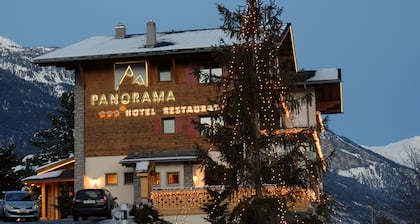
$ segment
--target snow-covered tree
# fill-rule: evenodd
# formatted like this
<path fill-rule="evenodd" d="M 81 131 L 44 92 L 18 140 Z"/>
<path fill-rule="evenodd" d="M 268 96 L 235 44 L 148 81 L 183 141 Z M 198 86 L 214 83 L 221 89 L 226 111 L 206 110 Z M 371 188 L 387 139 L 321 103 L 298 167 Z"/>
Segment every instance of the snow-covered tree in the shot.
<path fill-rule="evenodd" d="M 55 114 L 48 114 L 47 116 L 51 123 L 51 127 L 46 129 L 37 131 L 29 141 L 33 145 L 41 149 L 32 159 L 34 164 L 43 165 L 49 162 L 55 161 L 69 157 L 74 151 L 74 92 L 64 92 L 60 98 L 61 108 L 57 109 Z"/>
<path fill-rule="evenodd" d="M 259 0 L 247 0 L 246 5 L 233 12 L 218 4 L 218 9 L 224 20 L 222 30 L 238 41 L 232 45 L 221 44 L 217 49 L 217 59 L 225 71 L 218 81 L 211 75 L 196 71 L 200 79 L 212 79 L 217 85 L 220 95 L 211 101 L 220 105 L 220 110 L 212 112 L 210 124 L 200 124 L 200 129 L 208 140 L 208 145 L 199 147 L 200 158 L 206 173 L 207 184 L 219 184 L 224 187 L 209 190 L 211 199 L 204 209 L 208 213 L 207 220 L 212 223 L 322 223 L 318 215 L 294 213 L 293 203 L 302 198 L 302 189 L 314 189 L 322 195 L 322 189 L 319 185 L 322 171 L 326 169 L 325 160 L 316 156 L 320 150 L 318 134 L 323 127 L 294 128 L 290 115 L 300 109 L 300 105 L 314 97 L 309 94 L 299 97 L 295 95 L 297 74 L 293 74 L 292 62 L 281 57 L 281 45 L 285 25 L 279 18 L 283 10 L 277 7 L 273 1 L 265 5 Z M 242 195 L 241 201 L 236 200 L 238 195 Z M 217 159 L 210 155 L 217 155 Z M 271 188 L 271 193 L 266 190 Z"/>

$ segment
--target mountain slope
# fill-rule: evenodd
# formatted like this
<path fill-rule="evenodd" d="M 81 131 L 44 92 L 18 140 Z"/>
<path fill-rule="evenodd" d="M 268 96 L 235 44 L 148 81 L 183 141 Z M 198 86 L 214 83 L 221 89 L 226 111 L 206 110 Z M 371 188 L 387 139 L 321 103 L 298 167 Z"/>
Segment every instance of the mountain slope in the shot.
<path fill-rule="evenodd" d="M 414 168 L 414 164 L 410 160 L 411 153 L 415 153 L 416 155 L 420 155 L 420 136 L 416 136 L 411 138 L 402 140 L 385 146 L 381 146 L 365 147 L 368 149 L 383 156 L 400 164 L 412 168 Z"/>
<path fill-rule="evenodd" d="M 61 95 L 63 91 L 67 91 L 73 89 L 73 73 L 60 68 L 50 67 L 40 67 L 30 62 L 35 57 L 53 50 L 53 48 L 25 48 L 20 46 L 4 37 L 0 37 L 0 84 L 2 87 L 0 90 L 0 145 L 15 144 L 16 154 L 23 155 L 34 152 L 37 150 L 28 143 L 28 139 L 38 130 L 45 128 L 49 126 L 48 113 L 54 113 L 56 108 L 60 105 L 58 99 Z"/>
<path fill-rule="evenodd" d="M 411 223 L 410 220 L 416 220 L 420 221 L 420 215 L 413 205 L 420 201 L 420 195 L 416 195 L 408 197 L 404 194 L 407 184 L 407 176 L 411 176 L 415 172 L 407 167 L 396 163 L 355 143 L 344 137 L 338 136 L 331 132 L 327 132 L 322 140 L 323 150 L 326 155 L 333 152 L 333 156 L 329 159 L 329 168 L 324 178 L 324 186 L 325 190 L 331 192 L 343 206 L 344 210 L 341 211 L 343 223 L 371 223 L 372 215 L 385 214 L 399 223 Z"/>

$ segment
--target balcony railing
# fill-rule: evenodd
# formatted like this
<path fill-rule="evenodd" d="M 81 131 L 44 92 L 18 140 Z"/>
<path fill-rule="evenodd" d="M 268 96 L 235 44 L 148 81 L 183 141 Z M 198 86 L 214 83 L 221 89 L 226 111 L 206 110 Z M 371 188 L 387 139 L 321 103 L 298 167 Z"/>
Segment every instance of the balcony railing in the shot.
<path fill-rule="evenodd" d="M 155 190 L 151 192 L 151 197 L 154 207 L 158 210 L 161 215 L 179 215 L 198 214 L 202 214 L 205 212 L 200 208 L 203 208 L 210 198 L 207 189 L 199 188 L 201 189 L 193 189 L 175 189 Z M 291 200 L 288 204 L 288 207 L 292 210 L 298 212 L 310 212 L 312 208 L 311 203 L 312 202 L 317 200 L 315 191 L 298 188 L 288 188 L 270 187 L 272 186 L 263 188 L 263 193 L 265 196 L 280 195 L 289 195 Z M 231 205 L 234 207 L 243 199 L 255 195 L 255 189 L 251 188 L 240 188 L 233 196 Z"/>

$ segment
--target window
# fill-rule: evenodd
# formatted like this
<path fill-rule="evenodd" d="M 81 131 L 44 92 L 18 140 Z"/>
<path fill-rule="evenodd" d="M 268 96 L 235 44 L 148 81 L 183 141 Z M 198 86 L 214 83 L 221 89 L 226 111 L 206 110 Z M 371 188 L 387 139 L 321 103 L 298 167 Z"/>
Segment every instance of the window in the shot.
<path fill-rule="evenodd" d="M 156 172 L 158 173 L 155 173 L 155 174 L 151 176 L 151 179 L 152 185 L 157 186 L 161 185 L 160 184 L 160 173 Z"/>
<path fill-rule="evenodd" d="M 124 184 L 133 184 L 134 174 L 133 172 L 128 172 L 124 173 Z"/>
<path fill-rule="evenodd" d="M 211 117 L 200 117 L 200 135 L 204 136 L 205 134 L 205 127 L 211 126 L 212 124 L 212 122 Z"/>
<path fill-rule="evenodd" d="M 212 82 L 217 81 L 218 78 L 222 77 L 222 68 L 215 66 L 214 67 L 208 66 L 204 66 L 200 68 L 200 74 L 199 83 L 208 83 Z"/>
<path fill-rule="evenodd" d="M 168 185 L 178 185 L 179 183 L 179 172 L 168 172 L 167 175 Z"/>
<path fill-rule="evenodd" d="M 200 133 L 202 136 L 206 134 L 205 131 L 209 131 L 210 133 L 208 134 L 215 134 L 216 130 L 216 125 L 218 125 L 223 126 L 223 122 L 221 119 L 217 119 L 210 117 L 200 117 L 200 123 L 202 126 L 200 129 Z M 204 127 L 205 126 L 209 128 L 209 129 L 206 130 Z"/>
<path fill-rule="evenodd" d="M 175 133 L 175 119 L 173 118 L 165 118 L 167 119 L 163 119 L 163 133 L 166 134 L 171 134 Z"/>
<path fill-rule="evenodd" d="M 106 175 L 105 173 L 106 181 L 106 185 L 117 185 L 118 183 L 118 178 L 117 173 L 107 173 Z"/>
<path fill-rule="evenodd" d="M 160 82 L 171 81 L 171 73 L 170 66 L 161 66 L 163 67 L 159 67 L 159 80 Z"/>

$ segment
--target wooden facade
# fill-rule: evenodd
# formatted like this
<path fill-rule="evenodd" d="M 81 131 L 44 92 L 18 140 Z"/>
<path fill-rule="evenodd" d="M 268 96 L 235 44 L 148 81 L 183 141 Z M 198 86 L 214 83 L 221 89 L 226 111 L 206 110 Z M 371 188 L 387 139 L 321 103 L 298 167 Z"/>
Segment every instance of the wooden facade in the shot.
<path fill-rule="evenodd" d="M 125 61 L 109 61 L 105 64 L 100 63 L 82 64 L 85 93 L 85 131 L 86 157 L 126 155 L 137 151 L 160 150 L 173 150 L 190 148 L 199 141 L 198 132 L 191 121 L 208 114 L 201 109 L 202 106 L 209 106 L 208 98 L 215 95 L 214 87 L 206 84 L 199 84 L 193 72 L 193 65 L 202 66 L 208 65 L 208 61 L 198 61 L 203 56 L 191 54 L 179 56 L 174 55 L 170 56 L 153 58 L 136 58 Z M 124 77 L 117 92 L 114 87 L 114 63 L 122 63 L 125 67 L 139 62 L 147 63 L 148 87 L 133 84 L 134 77 Z M 176 134 L 162 134 L 162 120 L 166 118 L 176 118 Z M 158 81 L 160 66 L 170 67 L 171 81 Z M 115 115 L 100 117 L 99 113 L 105 113 L 118 111 L 119 115 Z M 130 102 L 126 104 L 120 104 L 124 96 L 129 96 Z M 110 101 L 118 97 L 120 102 L 117 106 Z M 132 102 L 134 99 L 133 94 L 139 97 L 139 102 Z M 98 98 L 93 106 L 91 100 L 93 96 Z M 153 97 L 157 93 L 160 98 L 155 101 Z M 187 111 L 185 107 L 192 107 L 193 111 Z M 150 97 L 150 101 L 144 98 L 145 94 Z M 168 94 L 173 98 L 167 101 Z M 126 116 L 129 110 L 132 116 Z M 107 102 L 100 103 L 101 98 Z M 197 112 L 197 106 L 201 107 L 199 112 Z M 172 112 L 163 110 L 178 110 Z"/>
<path fill-rule="evenodd" d="M 90 39 L 35 59 L 35 63 L 46 66 L 53 65 L 65 67 L 76 71 L 75 104 L 75 190 L 88 186 L 90 180 L 98 187 L 107 187 L 119 198 L 136 203 L 141 199 L 150 198 L 164 214 L 175 214 L 179 211 L 178 203 L 193 195 L 199 195 L 194 206 L 187 208 L 195 214 L 200 212 L 200 207 L 208 200 L 208 195 L 201 189 L 196 189 L 194 167 L 197 162 L 192 152 L 197 144 L 206 143 L 192 122 L 208 115 L 208 110 L 217 110 L 219 106 L 210 104 L 208 100 L 217 94 L 214 86 L 199 82 L 194 74 L 195 68 L 221 68 L 214 60 L 214 43 L 220 40 L 220 36 L 214 36 L 211 43 L 205 39 L 221 30 L 199 30 L 193 31 L 161 33 L 157 37 L 157 44 L 153 47 L 146 47 L 144 35 L 129 35 L 121 37 L 105 37 L 97 39 Z M 310 91 L 315 93 L 313 113 L 303 116 L 308 122 L 317 120 L 315 112 L 338 113 L 342 112 L 341 88 L 341 78 L 339 73 L 337 79 L 328 80 L 328 88 L 321 82 L 302 83 L 301 91 Z M 287 23 L 283 33 L 280 58 L 290 62 L 290 73 L 298 73 L 291 26 Z M 179 185 L 169 185 L 179 190 L 169 190 L 160 185 L 157 191 L 151 184 L 151 173 L 166 172 L 159 178 L 166 178 L 169 169 L 178 169 L 180 176 Z M 110 173 L 124 175 L 130 170 L 135 173 L 131 191 L 127 190 L 129 185 L 120 179 L 114 184 L 109 184 L 106 175 Z M 169 133 L 164 133 L 164 122 L 168 119 L 174 121 L 174 130 Z M 146 161 L 154 166 L 146 170 L 136 170 L 136 165 Z M 308 200 L 302 203 L 304 211 L 311 204 Z M 109 168 L 110 164 L 124 165 L 124 168 Z M 178 201 L 168 195 L 180 195 Z M 190 43 L 201 47 L 188 47 Z M 96 164 L 86 164 L 92 161 Z M 205 42 L 200 46 L 199 41 Z M 161 74 L 167 75 L 162 79 Z"/>

